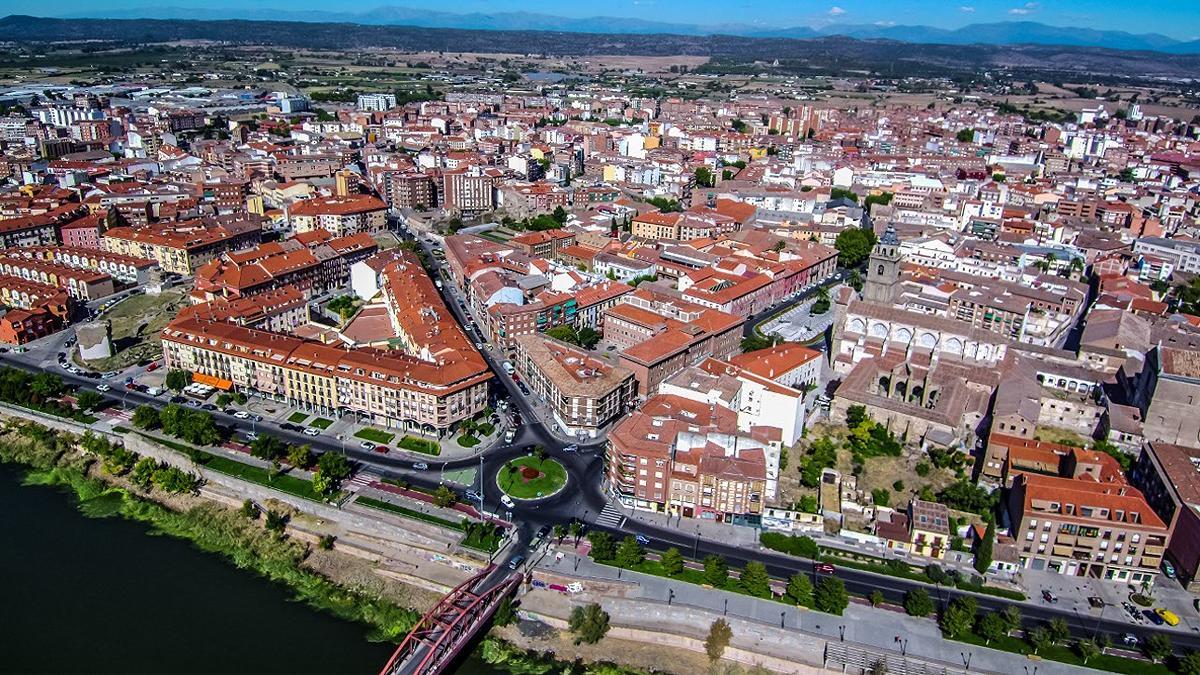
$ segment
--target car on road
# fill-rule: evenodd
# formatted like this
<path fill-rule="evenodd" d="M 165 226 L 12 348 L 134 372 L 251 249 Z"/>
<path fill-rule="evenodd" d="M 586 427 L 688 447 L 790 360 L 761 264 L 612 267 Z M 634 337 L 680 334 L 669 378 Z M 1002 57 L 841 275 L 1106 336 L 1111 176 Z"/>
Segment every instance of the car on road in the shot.
<path fill-rule="evenodd" d="M 429 466 L 426 462 L 417 462 L 412 465 L 413 470 L 422 470 L 420 471 L 428 470 Z"/>
<path fill-rule="evenodd" d="M 638 544 L 643 545 L 641 546 L 646 546 L 650 544 L 650 539 L 644 536 L 645 535 L 638 534 L 635 538 Z"/>
<path fill-rule="evenodd" d="M 360 448 L 367 450 L 373 450 L 375 445 L 375 444 L 369 441 L 365 441 L 360 442 Z"/>
<path fill-rule="evenodd" d="M 524 555 L 515 555 L 511 560 L 508 565 L 509 569 L 514 570 L 518 569 L 525 559 Z"/>
<path fill-rule="evenodd" d="M 465 499 L 469 501 L 473 501 L 477 502 L 482 500 L 479 494 L 473 490 L 467 490 L 464 495 Z"/>
<path fill-rule="evenodd" d="M 1042 599 L 1046 602 L 1053 604 L 1058 602 L 1057 596 L 1049 590 L 1043 590 L 1041 593 Z"/>
<path fill-rule="evenodd" d="M 101 392 L 106 392 L 110 390 L 110 389 L 109 385 L 105 384 L 101 384 L 96 387 L 96 389 Z"/>
<path fill-rule="evenodd" d="M 577 453 L 579 450 L 579 446 L 574 444 L 563 447 L 562 452 L 570 454 L 571 453 Z"/>
<path fill-rule="evenodd" d="M 201 402 L 197 400 L 193 399 L 189 399 L 186 401 L 186 405 L 193 407 L 199 408 L 201 406 Z"/>
<path fill-rule="evenodd" d="M 390 450 L 389 446 L 383 445 L 376 445 L 373 449 L 374 452 L 381 454 L 387 454 Z"/>
<path fill-rule="evenodd" d="M 310 427 L 311 428 L 306 428 L 303 432 L 303 434 L 308 436 L 315 437 L 320 435 L 321 431 L 318 429 Z"/>
<path fill-rule="evenodd" d="M 1124 633 L 1121 637 L 1121 641 L 1124 645 L 1133 647 L 1138 645 L 1140 641 L 1138 637 L 1132 633 Z"/>
<path fill-rule="evenodd" d="M 159 368 L 159 364 L 156 362 L 151 362 L 146 368 L 147 372 L 152 372 Z"/>
<path fill-rule="evenodd" d="M 506 443 L 510 443 L 514 440 L 515 436 L 515 431 L 510 428 L 505 432 L 504 439 Z"/>
<path fill-rule="evenodd" d="M 1161 564 L 1161 568 L 1163 572 L 1167 577 L 1167 578 L 1172 580 L 1176 578 L 1176 573 L 1175 569 L 1173 565 L 1170 561 L 1163 560 Z"/>
<path fill-rule="evenodd" d="M 248 412 L 242 411 L 238 411 L 234 413 L 233 412 L 233 416 L 238 419 L 247 419 L 251 416 Z"/>
<path fill-rule="evenodd" d="M 1172 611 L 1160 607 L 1155 609 L 1154 612 L 1163 622 L 1170 626 L 1177 626 L 1180 622 L 1180 618 Z"/>
<path fill-rule="evenodd" d="M 511 498 L 506 494 L 502 495 L 500 500 L 502 505 L 509 509 L 515 508 L 515 504 Z"/>
<path fill-rule="evenodd" d="M 175 404 L 181 404 L 186 401 L 185 397 L 177 395 L 173 395 L 169 400 L 170 403 Z"/>
<path fill-rule="evenodd" d="M 814 572 L 825 574 L 834 574 L 836 570 L 832 564 L 826 563 L 814 563 L 813 568 Z"/>
<path fill-rule="evenodd" d="M 548 525 L 544 525 L 540 527 L 535 536 L 536 539 L 543 539 L 550 533 L 551 529 Z"/>

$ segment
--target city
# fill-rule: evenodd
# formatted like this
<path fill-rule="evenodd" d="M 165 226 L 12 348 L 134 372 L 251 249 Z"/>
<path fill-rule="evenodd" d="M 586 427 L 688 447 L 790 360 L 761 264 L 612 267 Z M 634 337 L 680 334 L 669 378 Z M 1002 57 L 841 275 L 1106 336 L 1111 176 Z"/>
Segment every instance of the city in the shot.
<path fill-rule="evenodd" d="M 415 11 L 380 23 L 314 6 L 313 16 L 98 14 L 0 18 L 0 468 L 0 495 L 31 549 L 4 569 L 34 580 L 6 603 L 30 609 L 29 626 L 3 629 L 20 647 L 4 672 L 92 672 L 98 664 L 54 650 L 35 591 L 56 585 L 54 558 L 76 562 L 56 597 L 73 617 L 95 604 L 128 607 L 110 627 L 164 641 L 164 655 L 112 654 L 103 672 L 171 672 L 174 633 L 209 641 L 188 666 L 210 672 L 553 673 L 1068 673 L 1090 671 L 1200 674 L 1200 84 L 1200 45 L 1159 36 L 1095 31 L 1070 43 L 1041 23 L 1042 32 L 961 44 L 925 25 L 911 38 L 844 25 L 836 6 L 807 34 L 759 31 L 733 21 L 600 25 L 602 17 L 492 16 Z M 151 595 L 95 588 L 128 566 L 168 594 L 183 575 L 213 609 L 149 627 Z M 329 639 L 328 655 L 271 656 L 216 627 L 220 606 L 268 624 L 297 645 Z M 95 526 L 75 513 L 133 521 L 82 552 L 55 549 Z M 299 608 L 230 591 L 245 570 L 275 582 Z M 196 550 L 160 551 L 142 533 L 166 534 L 234 565 L 202 571 Z M 76 497 L 69 514 L 26 507 L 46 484 Z"/>

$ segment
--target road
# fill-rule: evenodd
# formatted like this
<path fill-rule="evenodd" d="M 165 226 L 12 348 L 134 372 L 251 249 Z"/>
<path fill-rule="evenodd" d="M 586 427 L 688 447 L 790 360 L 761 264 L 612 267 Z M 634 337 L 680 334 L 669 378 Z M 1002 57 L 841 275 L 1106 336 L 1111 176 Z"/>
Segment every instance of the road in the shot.
<path fill-rule="evenodd" d="M 521 412 L 526 424 L 520 427 L 512 443 L 485 451 L 481 456 L 436 462 L 426 471 L 414 470 L 412 464 L 429 458 L 408 457 L 396 452 L 384 456 L 324 435 L 313 437 L 284 429 L 273 423 L 238 419 L 219 410 L 212 412 L 218 423 L 234 433 L 265 431 L 289 443 L 307 443 L 317 452 L 343 452 L 359 467 L 388 478 L 401 478 L 413 485 L 432 490 L 441 484 L 439 469 L 482 468 L 475 489 L 483 496 L 482 509 L 494 513 L 510 512 L 517 529 L 517 545 L 510 548 L 505 558 L 497 561 L 502 570 L 513 556 L 523 553 L 537 528 L 578 520 L 619 537 L 639 533 L 652 540 L 648 548 L 660 552 L 672 546 L 701 558 L 711 554 L 724 557 L 735 568 L 753 560 L 762 562 L 773 576 L 784 579 L 795 573 L 813 574 L 812 562 L 770 551 L 742 548 L 699 537 L 683 528 L 661 527 L 635 520 L 625 520 L 619 529 L 598 525 L 594 520 L 610 501 L 603 488 L 604 458 L 598 441 L 582 445 L 579 453 L 562 452 L 566 444 L 546 429 L 493 354 L 484 349 L 484 354 L 508 400 Z M 543 445 L 566 469 L 569 487 L 548 498 L 530 502 L 519 502 L 510 510 L 500 505 L 494 478 L 507 460 L 527 454 L 533 445 Z M 1018 603 L 993 596 L 973 594 L 982 609 L 995 611 L 1016 603 L 1027 620 L 1048 621 L 1054 618 L 1064 618 L 1076 636 L 1108 635 L 1118 644 L 1121 635 L 1130 631 L 1144 638 L 1156 632 L 1165 632 L 1177 648 L 1200 649 L 1200 635 L 1090 616 L 1036 602 Z M 34 372 L 48 370 L 62 376 L 65 383 L 79 390 L 95 390 L 98 384 L 108 383 L 115 388 L 104 396 L 130 408 L 146 403 L 160 408 L 166 401 L 137 391 L 120 389 L 121 376 L 109 381 L 89 379 L 43 363 L 48 358 L 51 362 L 73 331 L 68 330 L 34 343 L 24 354 L 11 351 L 0 355 L 0 363 Z M 836 572 L 851 593 L 866 595 L 878 589 L 891 601 L 900 602 L 907 591 L 925 587 L 941 605 L 964 592 L 905 579 L 839 567 Z M 469 321 L 448 288 L 452 284 L 443 284 L 446 304 L 463 326 Z M 791 302 L 798 302 L 816 289 L 808 289 Z M 1108 616 L 1118 616 L 1120 607 L 1106 610 Z"/>

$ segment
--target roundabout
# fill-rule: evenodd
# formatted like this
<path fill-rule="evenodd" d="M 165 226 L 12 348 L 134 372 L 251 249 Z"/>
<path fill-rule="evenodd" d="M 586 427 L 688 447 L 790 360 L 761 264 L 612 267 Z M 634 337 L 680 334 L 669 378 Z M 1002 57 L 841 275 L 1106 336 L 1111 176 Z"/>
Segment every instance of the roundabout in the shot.
<path fill-rule="evenodd" d="M 496 482 L 502 492 L 515 500 L 535 500 L 552 496 L 560 492 L 567 484 L 567 472 L 563 464 L 552 458 L 540 458 L 534 454 L 515 458 L 504 463 L 497 473 Z"/>

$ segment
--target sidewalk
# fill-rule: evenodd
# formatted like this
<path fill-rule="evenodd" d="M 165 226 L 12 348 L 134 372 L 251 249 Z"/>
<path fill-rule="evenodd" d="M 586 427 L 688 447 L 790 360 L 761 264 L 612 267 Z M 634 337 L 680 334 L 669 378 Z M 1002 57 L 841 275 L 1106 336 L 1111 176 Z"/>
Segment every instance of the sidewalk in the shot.
<path fill-rule="evenodd" d="M 625 599 L 650 601 L 664 611 L 681 607 L 708 612 L 706 622 L 723 615 L 778 629 L 781 624 L 793 636 L 786 646 L 805 636 L 864 648 L 876 652 L 919 659 L 950 669 L 962 669 L 969 654 L 970 670 L 1016 674 L 1031 662 L 1023 656 L 946 640 L 933 620 L 910 617 L 900 611 L 873 608 L 853 602 L 842 617 L 822 613 L 781 603 L 600 565 L 586 558 L 579 558 L 576 572 L 576 555 L 568 553 L 560 560 L 546 555 L 537 568 L 549 573 L 582 578 L 586 590 L 587 580 L 626 584 Z M 1038 661 L 1039 672 L 1054 675 L 1080 674 L 1095 671 L 1050 661 Z M 617 623 L 642 623 L 647 618 L 643 612 L 613 616 Z M 602 606 L 619 608 L 621 604 L 601 599 Z M 762 630 L 764 639 L 769 632 Z"/>

